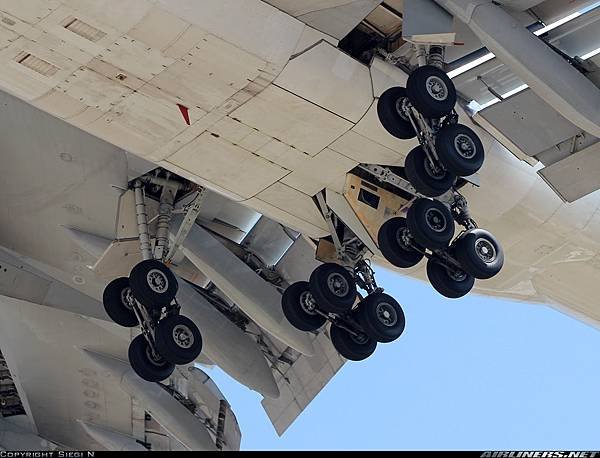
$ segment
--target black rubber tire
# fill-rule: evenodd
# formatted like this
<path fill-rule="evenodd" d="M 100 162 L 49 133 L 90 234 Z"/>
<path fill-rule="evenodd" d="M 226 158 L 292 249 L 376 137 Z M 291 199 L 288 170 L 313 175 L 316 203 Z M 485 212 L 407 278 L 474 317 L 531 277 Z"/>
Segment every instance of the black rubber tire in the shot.
<path fill-rule="evenodd" d="M 455 182 L 456 176 L 449 171 L 445 171 L 436 176 L 429 172 L 430 168 L 428 158 L 422 146 L 418 146 L 410 151 L 405 160 L 405 172 L 408 180 L 418 193 L 430 197 L 436 197 L 441 195 L 451 189 Z"/>
<path fill-rule="evenodd" d="M 357 292 L 355 280 L 349 271 L 340 265 L 332 263 L 325 263 L 316 268 L 312 273 L 309 280 L 309 288 L 320 309 L 326 312 L 341 314 L 348 312 L 355 303 Z M 336 295 L 328 286 L 328 281 L 331 277 L 334 281 L 337 279 L 342 289 L 340 295 Z"/>
<path fill-rule="evenodd" d="M 455 224 L 450 209 L 439 201 L 425 198 L 419 198 L 414 201 L 407 213 L 407 225 L 416 242 L 421 245 L 432 250 L 445 248 L 450 244 L 455 232 Z"/>
<path fill-rule="evenodd" d="M 448 171 L 458 176 L 469 176 L 475 174 L 482 166 L 484 162 L 485 156 L 483 145 L 479 137 L 473 130 L 466 126 L 461 124 L 455 124 L 443 127 L 437 134 L 435 144 L 438 157 L 440 161 Z M 461 152 L 459 144 L 468 149 Z"/>
<path fill-rule="evenodd" d="M 414 108 L 427 118 L 441 118 L 451 113 L 456 103 L 457 99 L 456 90 L 454 84 L 444 71 L 434 66 L 427 65 L 418 68 L 411 73 L 407 81 L 407 96 Z M 430 78 L 436 80 L 441 84 L 436 87 L 443 88 L 445 92 L 440 95 L 440 99 L 436 99 L 428 92 L 427 85 Z"/>
<path fill-rule="evenodd" d="M 479 279 L 488 279 L 493 277 L 499 273 L 503 266 L 504 262 L 504 253 L 502 247 L 496 238 L 489 232 L 485 230 L 476 228 L 468 231 L 460 237 L 455 246 L 456 257 L 465 271 Z M 487 249 L 486 253 L 481 251 Z M 481 258 L 478 253 L 481 252 Z"/>
<path fill-rule="evenodd" d="M 135 373 L 145 380 L 151 382 L 158 382 L 166 379 L 174 372 L 175 365 L 165 360 L 161 357 L 159 361 L 154 362 L 149 355 L 150 351 L 149 345 L 144 336 L 141 334 L 134 338 L 129 347 L 128 354 L 130 364 Z"/>
<path fill-rule="evenodd" d="M 157 350 L 166 361 L 178 365 L 184 365 L 192 362 L 201 354 L 203 341 L 200 331 L 193 321 L 186 317 L 181 315 L 172 315 L 160 320 L 155 332 L 155 341 Z M 182 327 L 182 331 L 187 333 L 188 337 L 189 347 L 179 345 L 175 339 L 174 333 L 178 326 Z"/>
<path fill-rule="evenodd" d="M 178 283 L 176 277 L 168 267 L 163 263 L 157 260 L 145 260 L 137 264 L 132 270 L 130 274 L 129 280 L 132 292 L 136 299 L 145 306 L 151 309 L 159 309 L 170 304 L 175 297 L 178 290 Z M 149 282 L 149 274 L 153 275 L 154 277 L 165 281 L 163 288 L 156 288 L 159 290 L 153 290 Z"/>
<path fill-rule="evenodd" d="M 136 327 L 139 323 L 137 317 L 131 306 L 127 304 L 125 297 L 127 290 L 130 290 L 129 279 L 125 277 L 121 277 L 110 282 L 105 288 L 103 294 L 103 304 L 106 312 L 112 321 L 124 327 Z"/>
<path fill-rule="evenodd" d="M 358 322 L 362 327 L 367 335 L 378 342 L 385 343 L 391 342 L 399 338 L 405 330 L 405 315 L 399 303 L 392 297 L 384 293 L 375 293 L 368 296 L 360 303 L 356 313 L 356 318 Z M 384 312 L 388 312 L 388 316 L 381 316 Z"/>
<path fill-rule="evenodd" d="M 451 277 L 447 269 L 435 259 L 431 258 L 427 264 L 427 276 L 434 289 L 442 295 L 448 298 L 454 299 L 462 297 L 469 293 L 473 287 L 475 281 L 474 277 L 465 272 L 463 279 L 459 281 Z"/>
<path fill-rule="evenodd" d="M 302 301 L 306 299 L 305 295 L 310 295 L 309 283 L 305 281 L 301 281 L 292 284 L 287 288 L 282 296 L 282 309 L 285 316 L 292 326 L 302 331 L 315 331 L 324 325 L 327 320 L 324 316 L 318 314 L 303 307 Z"/>
<path fill-rule="evenodd" d="M 380 250 L 387 261 L 396 267 L 405 268 L 409 268 L 414 266 L 420 262 L 423 258 L 424 254 L 410 246 L 406 246 L 402 241 L 401 235 L 403 231 L 408 231 L 406 224 L 406 219 L 402 217 L 395 217 L 385 222 L 381 227 L 378 233 L 378 243 Z"/>
<path fill-rule="evenodd" d="M 364 336 L 364 343 L 357 342 L 349 332 L 342 328 L 332 325 L 330 329 L 330 336 L 332 344 L 339 354 L 348 360 L 355 361 L 361 361 L 373 354 L 377 346 L 377 342 L 370 337 Z"/>
<path fill-rule="evenodd" d="M 393 136 L 400 139 L 411 139 L 417 136 L 411 121 L 398 111 L 398 103 L 404 98 L 406 98 L 406 89 L 402 87 L 393 87 L 386 90 L 380 97 L 377 104 L 377 112 L 380 121 L 385 130 Z"/>

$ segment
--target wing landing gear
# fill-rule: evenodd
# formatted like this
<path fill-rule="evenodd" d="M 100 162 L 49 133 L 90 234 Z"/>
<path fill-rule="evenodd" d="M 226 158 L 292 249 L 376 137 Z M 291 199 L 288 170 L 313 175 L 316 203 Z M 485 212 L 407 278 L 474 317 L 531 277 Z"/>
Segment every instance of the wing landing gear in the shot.
<path fill-rule="evenodd" d="M 174 246 L 169 252 L 169 229 L 175 198 L 180 186 L 177 181 L 152 176 L 136 180 L 133 185 L 135 193 L 136 213 L 140 246 L 143 260 L 134 267 L 129 276 L 116 279 L 109 283 L 104 291 L 103 301 L 106 312 L 113 321 L 121 326 L 132 327 L 140 325 L 142 333 L 131 341 L 128 354 L 130 363 L 134 371 L 142 378 L 151 382 L 162 381 L 171 375 L 176 365 L 192 363 L 200 354 L 202 349 L 202 336 L 197 326 L 188 318 L 180 314 L 181 307 L 177 301 L 178 280 L 166 263 L 173 256 Z M 144 182 L 157 186 L 162 186 L 157 221 L 156 239 L 153 249 L 150 239 L 145 201 Z M 176 243 L 180 243 L 189 225 L 188 220 L 195 220 L 203 193 L 199 193 L 198 198 L 192 203 L 176 238 Z"/>

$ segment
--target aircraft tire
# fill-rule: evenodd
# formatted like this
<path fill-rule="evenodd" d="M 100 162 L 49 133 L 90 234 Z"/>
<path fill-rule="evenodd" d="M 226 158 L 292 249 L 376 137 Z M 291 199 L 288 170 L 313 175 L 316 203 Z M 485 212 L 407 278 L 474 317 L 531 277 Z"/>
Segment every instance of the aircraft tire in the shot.
<path fill-rule="evenodd" d="M 418 68 L 411 73 L 407 81 L 407 96 L 414 108 L 420 112 L 425 118 L 441 118 L 451 113 L 457 101 L 457 96 L 455 87 L 452 81 L 444 71 L 434 66 L 427 65 Z"/>
<path fill-rule="evenodd" d="M 175 365 L 165 360 L 162 356 L 157 358 L 153 356 L 149 345 L 144 336 L 140 334 L 133 339 L 129 347 L 128 355 L 131 366 L 135 373 L 143 379 L 150 382 L 158 382 L 164 380 L 170 376 L 174 370 Z"/>
<path fill-rule="evenodd" d="M 479 137 L 473 130 L 466 126 L 461 124 L 455 124 L 443 127 L 438 133 L 435 141 L 436 149 L 439 159 L 447 170 L 458 176 L 469 176 L 475 174 L 482 166 L 484 162 L 485 156 L 483 145 Z"/>
<path fill-rule="evenodd" d="M 485 230 L 476 228 L 469 230 L 460 237 L 455 246 L 456 256 L 464 270 L 476 278 L 481 279 L 487 279 L 491 278 L 499 273 L 503 266 L 504 260 L 504 253 L 500 244 L 492 234 Z"/>
<path fill-rule="evenodd" d="M 393 87 L 386 90 L 380 97 L 377 104 L 377 111 L 380 122 L 387 132 L 393 136 L 400 139 L 411 139 L 417 136 L 412 123 L 405 116 L 401 109 L 402 100 L 406 97 L 406 89 L 402 87 Z"/>
<path fill-rule="evenodd" d="M 385 343 L 391 342 L 399 338 L 405 330 L 405 315 L 399 303 L 392 297 L 384 293 L 375 293 L 366 297 L 359 305 L 356 315 L 356 319 L 368 336 L 378 342 Z"/>
<path fill-rule="evenodd" d="M 448 298 L 454 299 L 462 297 L 470 292 L 474 285 L 474 277 L 465 272 L 458 272 L 453 276 L 451 272 L 444 266 L 432 258 L 427 262 L 427 275 L 431 284 L 438 293 Z"/>
<path fill-rule="evenodd" d="M 332 325 L 330 329 L 330 337 L 333 345 L 340 355 L 349 360 L 354 361 L 361 361 L 373 354 L 377 346 L 377 342 L 373 339 L 365 335 L 361 338 L 357 338 L 344 329 L 334 325 Z"/>
<path fill-rule="evenodd" d="M 129 279 L 132 292 L 135 298 L 141 303 L 147 307 L 153 309 L 159 309 L 170 304 L 175 297 L 178 290 L 178 283 L 176 277 L 168 267 L 160 261 L 152 259 L 140 262 L 132 269 Z"/>
<path fill-rule="evenodd" d="M 155 334 L 156 349 L 165 360 L 173 364 L 182 365 L 188 364 L 194 361 L 201 353 L 203 343 L 201 333 L 193 321 L 186 317 L 181 315 L 171 315 L 159 321 Z"/>
<path fill-rule="evenodd" d="M 324 316 L 318 314 L 312 309 L 312 305 L 308 300 L 308 295 L 310 295 L 309 282 L 301 281 L 292 284 L 287 288 L 282 296 L 282 309 L 285 316 L 292 326 L 302 331 L 308 332 L 317 330 L 324 325 L 327 320 Z"/>
<path fill-rule="evenodd" d="M 121 277 L 110 282 L 105 288 L 103 294 L 103 304 L 106 312 L 112 321 L 124 327 L 136 327 L 139 323 L 130 302 L 134 298 L 130 297 L 131 291 L 129 284 L 129 279 L 125 277 Z"/>
<path fill-rule="evenodd" d="M 432 170 L 425 152 L 421 146 L 418 146 L 410 151 L 405 160 L 405 172 L 408 180 L 418 193 L 428 197 L 436 197 L 441 195 L 448 191 L 453 185 L 456 179 L 455 175 L 448 171 L 444 170 L 436 173 Z"/>
<path fill-rule="evenodd" d="M 325 263 L 316 268 L 312 273 L 309 280 L 309 284 L 310 292 L 320 308 L 324 311 L 341 314 L 350 311 L 356 300 L 357 293 L 355 280 L 352 275 L 346 268 L 334 263 Z"/>
<path fill-rule="evenodd" d="M 438 201 L 425 198 L 416 199 L 408 210 L 406 220 L 408 229 L 417 243 L 425 247 L 433 250 L 446 248 L 454 236 L 455 226 L 451 211 L 445 205 Z"/>
<path fill-rule="evenodd" d="M 411 246 L 406 244 L 403 239 L 403 233 L 409 231 L 406 225 L 406 219 L 402 217 L 395 217 L 385 222 L 378 231 L 378 244 L 381 251 L 386 260 L 396 267 L 403 268 L 409 268 L 414 266 L 420 262 L 424 256 L 421 252 L 416 250 Z"/>

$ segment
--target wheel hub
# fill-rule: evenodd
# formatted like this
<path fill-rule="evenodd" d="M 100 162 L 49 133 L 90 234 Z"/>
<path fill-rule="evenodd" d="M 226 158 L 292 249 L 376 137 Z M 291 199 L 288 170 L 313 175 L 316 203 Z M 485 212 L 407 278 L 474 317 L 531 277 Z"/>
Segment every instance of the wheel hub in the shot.
<path fill-rule="evenodd" d="M 493 244 L 489 240 L 482 238 L 478 238 L 475 243 L 475 250 L 479 258 L 486 263 L 491 263 L 496 259 L 497 255 L 496 250 Z"/>
<path fill-rule="evenodd" d="M 462 282 L 462 281 L 466 280 L 467 276 L 466 272 L 463 271 L 458 269 L 447 269 L 448 276 L 453 280 L 457 282 Z"/>
<path fill-rule="evenodd" d="M 351 340 L 360 345 L 364 345 L 368 342 L 368 338 L 369 339 L 367 335 L 363 333 L 357 333 L 356 335 L 351 333 L 350 336 Z"/>
<path fill-rule="evenodd" d="M 160 294 L 164 293 L 168 290 L 169 284 L 168 279 L 164 273 L 157 269 L 151 269 L 146 275 L 148 285 L 153 292 Z"/>
<path fill-rule="evenodd" d="M 406 226 L 396 231 L 396 240 L 401 249 L 408 251 L 414 251 L 410 244 L 411 240 L 410 232 Z"/>
<path fill-rule="evenodd" d="M 398 115 L 405 121 L 409 121 L 409 119 L 406 114 L 404 110 L 404 106 L 406 102 L 406 98 L 402 97 L 397 100 L 395 104 L 395 108 Z"/>
<path fill-rule="evenodd" d="M 306 313 L 310 315 L 315 315 L 317 314 L 315 310 L 316 308 L 316 303 L 312 295 L 309 291 L 304 291 L 300 296 L 300 305 L 302 310 Z"/>
<path fill-rule="evenodd" d="M 471 159 L 475 156 L 476 152 L 476 147 L 474 141 L 468 136 L 464 134 L 460 134 L 455 137 L 454 141 L 454 145 L 455 149 L 459 156 L 463 157 L 465 159 Z"/>
<path fill-rule="evenodd" d="M 161 367 L 164 365 L 165 361 L 159 354 L 153 351 L 151 347 L 147 344 L 146 350 L 146 354 L 149 362 L 155 366 L 157 367 Z"/>
<path fill-rule="evenodd" d="M 428 226 L 434 231 L 439 233 L 444 231 L 446 229 L 447 225 L 446 219 L 440 210 L 436 208 L 431 208 L 426 211 L 425 218 Z"/>
<path fill-rule="evenodd" d="M 424 166 L 426 172 L 432 179 L 437 180 L 441 180 L 445 178 L 446 174 L 445 170 L 444 170 L 440 167 L 433 165 L 431 161 L 426 156 Z"/>
<path fill-rule="evenodd" d="M 427 91 L 431 97 L 437 101 L 443 101 L 447 99 L 448 95 L 448 89 L 444 81 L 440 77 L 436 76 L 429 76 L 426 81 L 426 87 Z"/>
<path fill-rule="evenodd" d="M 125 287 L 121 292 L 121 301 L 124 307 L 130 310 L 133 310 L 133 304 L 134 298 L 130 287 Z"/>
<path fill-rule="evenodd" d="M 339 297 L 343 297 L 347 295 L 350 289 L 348 282 L 344 276 L 338 273 L 330 273 L 327 279 L 327 284 L 329 289 L 335 296 Z"/>
<path fill-rule="evenodd" d="M 177 346 L 184 349 L 189 349 L 194 343 L 194 336 L 191 330 L 187 326 L 179 324 L 175 326 L 172 332 L 173 339 Z"/>
<path fill-rule="evenodd" d="M 398 319 L 396 310 L 392 305 L 386 302 L 382 302 L 377 304 L 376 311 L 376 315 L 379 321 L 384 325 L 388 327 L 392 327 L 396 324 Z"/>

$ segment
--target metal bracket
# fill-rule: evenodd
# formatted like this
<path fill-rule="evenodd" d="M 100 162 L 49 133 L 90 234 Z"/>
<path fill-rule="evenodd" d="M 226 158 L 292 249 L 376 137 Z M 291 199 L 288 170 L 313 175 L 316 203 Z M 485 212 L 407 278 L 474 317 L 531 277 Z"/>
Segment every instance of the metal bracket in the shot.
<path fill-rule="evenodd" d="M 171 262 L 176 252 L 184 242 L 198 216 L 207 193 L 206 188 L 201 188 L 194 200 L 185 208 L 185 215 L 173 242 L 170 246 L 170 248 L 164 260 L 166 264 Z"/>

